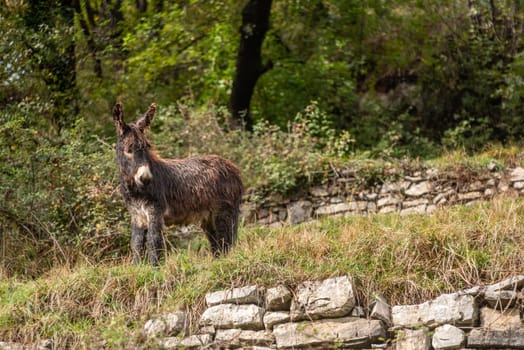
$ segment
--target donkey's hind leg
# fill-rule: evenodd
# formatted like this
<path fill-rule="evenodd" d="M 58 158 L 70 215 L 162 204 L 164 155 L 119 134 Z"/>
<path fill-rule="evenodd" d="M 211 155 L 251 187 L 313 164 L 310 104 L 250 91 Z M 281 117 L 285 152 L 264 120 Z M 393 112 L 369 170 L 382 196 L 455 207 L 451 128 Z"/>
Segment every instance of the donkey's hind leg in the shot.
<path fill-rule="evenodd" d="M 217 257 L 223 254 L 227 254 L 232 246 L 236 241 L 237 237 L 238 219 L 238 210 L 231 208 L 224 209 L 221 209 L 212 220 L 210 220 L 203 225 L 203 228 L 211 245 L 212 252 L 214 257 Z"/>

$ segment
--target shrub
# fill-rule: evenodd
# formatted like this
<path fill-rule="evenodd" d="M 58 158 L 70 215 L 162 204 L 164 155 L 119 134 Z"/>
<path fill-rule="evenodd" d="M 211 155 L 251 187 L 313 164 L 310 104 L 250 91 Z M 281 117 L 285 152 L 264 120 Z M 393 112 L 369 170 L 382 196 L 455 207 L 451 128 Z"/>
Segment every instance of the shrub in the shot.
<path fill-rule="evenodd" d="M 73 130 L 59 135 L 47 135 L 21 117 L 14 117 L 0 127 L 0 160 L 3 165 L 0 175 L 0 190 L 3 196 L 4 203 L 0 211 L 0 224 L 3 235 L 1 253 L 4 258 L 0 269 L 6 273 L 36 276 L 57 263 L 71 264 L 84 254 L 94 259 L 114 254 L 114 249 L 120 239 L 120 223 L 124 215 L 120 201 L 116 193 L 116 181 L 112 148 L 83 132 L 81 120 Z"/>

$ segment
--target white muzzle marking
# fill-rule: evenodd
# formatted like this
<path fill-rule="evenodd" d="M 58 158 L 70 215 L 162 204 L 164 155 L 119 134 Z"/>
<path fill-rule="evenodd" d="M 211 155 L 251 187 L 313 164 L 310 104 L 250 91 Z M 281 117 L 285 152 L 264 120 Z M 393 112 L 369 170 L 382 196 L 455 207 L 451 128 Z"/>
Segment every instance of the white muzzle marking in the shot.
<path fill-rule="evenodd" d="M 143 182 L 147 180 L 151 180 L 152 178 L 152 174 L 148 165 L 141 165 L 136 171 L 135 175 L 134 176 L 135 183 L 140 186 L 143 186 Z"/>

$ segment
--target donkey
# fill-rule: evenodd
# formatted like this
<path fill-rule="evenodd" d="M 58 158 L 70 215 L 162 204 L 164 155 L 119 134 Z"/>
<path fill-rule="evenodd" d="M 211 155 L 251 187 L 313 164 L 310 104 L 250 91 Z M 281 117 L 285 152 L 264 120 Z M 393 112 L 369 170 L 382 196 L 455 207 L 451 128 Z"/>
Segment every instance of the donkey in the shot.
<path fill-rule="evenodd" d="M 202 156 L 183 159 L 164 159 L 158 156 L 144 133 L 150 125 L 156 110 L 156 104 L 151 104 L 146 113 L 135 122 L 127 124 L 124 120 L 123 105 L 120 101 L 113 107 L 113 118 L 117 133 L 116 152 L 121 184 L 120 191 L 131 216 L 131 248 L 134 264 L 139 263 L 146 247 L 149 261 L 152 265 L 158 265 L 160 256 L 165 246 L 162 234 L 165 225 L 182 224 L 200 224 L 210 242 L 212 252 L 215 257 L 227 253 L 237 239 L 238 219 L 243 190 L 239 169 L 230 161 L 215 155 Z"/>

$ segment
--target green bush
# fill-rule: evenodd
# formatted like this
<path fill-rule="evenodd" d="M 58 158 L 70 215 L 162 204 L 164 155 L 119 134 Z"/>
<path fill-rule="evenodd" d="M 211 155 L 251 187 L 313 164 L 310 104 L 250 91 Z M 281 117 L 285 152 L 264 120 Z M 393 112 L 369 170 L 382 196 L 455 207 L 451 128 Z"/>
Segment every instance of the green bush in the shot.
<path fill-rule="evenodd" d="M 0 175 L 0 188 L 4 201 L 0 214 L 0 224 L 3 236 L 1 249 L 3 258 L 1 271 L 17 274 L 37 275 L 57 263 L 72 264 L 82 255 L 94 260 L 113 255 L 115 247 L 121 251 L 121 222 L 124 215 L 121 202 L 116 192 L 117 183 L 113 152 L 110 146 L 94 138 L 89 137 L 82 129 L 81 120 L 73 130 L 59 135 L 48 135 L 27 123 L 22 116 L 13 116 L 10 121 L 0 125 L 0 161 L 3 165 Z"/>

